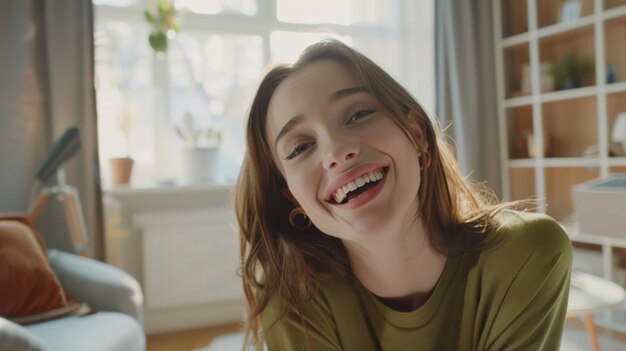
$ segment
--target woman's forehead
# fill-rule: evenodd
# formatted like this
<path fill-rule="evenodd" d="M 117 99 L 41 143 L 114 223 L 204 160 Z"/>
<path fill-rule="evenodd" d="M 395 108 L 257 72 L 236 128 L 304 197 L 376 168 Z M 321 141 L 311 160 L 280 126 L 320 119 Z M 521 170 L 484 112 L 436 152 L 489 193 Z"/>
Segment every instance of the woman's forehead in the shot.
<path fill-rule="evenodd" d="M 270 136 L 275 137 L 279 129 L 292 118 L 307 111 L 312 107 L 328 102 L 332 95 L 339 90 L 358 86 L 357 80 L 339 63 L 332 60 L 322 60 L 307 65 L 286 78 L 277 88 L 272 97 L 268 108 L 266 124 Z"/>

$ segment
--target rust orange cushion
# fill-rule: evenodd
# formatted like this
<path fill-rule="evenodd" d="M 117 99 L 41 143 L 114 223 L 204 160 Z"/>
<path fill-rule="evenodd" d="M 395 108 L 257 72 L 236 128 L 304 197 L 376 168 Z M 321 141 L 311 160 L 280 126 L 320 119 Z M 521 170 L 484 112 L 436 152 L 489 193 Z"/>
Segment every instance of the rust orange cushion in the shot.
<path fill-rule="evenodd" d="M 45 313 L 57 309 L 66 309 L 70 305 L 57 278 L 48 263 L 45 247 L 41 239 L 32 227 L 26 217 L 13 216 L 9 217 L 0 217 L 0 316 L 11 319 Z"/>

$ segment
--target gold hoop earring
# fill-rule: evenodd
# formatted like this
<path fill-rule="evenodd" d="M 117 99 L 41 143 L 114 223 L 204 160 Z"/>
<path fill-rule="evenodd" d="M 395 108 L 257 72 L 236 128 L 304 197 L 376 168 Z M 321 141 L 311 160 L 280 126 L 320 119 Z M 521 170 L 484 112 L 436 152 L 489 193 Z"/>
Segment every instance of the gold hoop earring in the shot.
<path fill-rule="evenodd" d="M 298 207 L 293 209 L 292 209 L 289 215 L 289 221 L 292 226 L 297 229 L 302 230 L 308 229 L 312 224 L 306 213 L 302 207 Z"/>

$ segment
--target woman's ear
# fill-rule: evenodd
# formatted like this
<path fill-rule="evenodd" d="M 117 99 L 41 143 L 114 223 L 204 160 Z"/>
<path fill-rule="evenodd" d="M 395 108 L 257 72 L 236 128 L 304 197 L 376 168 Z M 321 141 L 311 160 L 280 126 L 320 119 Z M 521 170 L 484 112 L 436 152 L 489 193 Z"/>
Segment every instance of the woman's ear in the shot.
<path fill-rule="evenodd" d="M 420 149 L 424 149 L 428 150 L 428 139 L 426 135 L 426 126 L 424 121 L 414 112 L 410 110 L 408 118 L 410 131 L 414 138 Z"/>

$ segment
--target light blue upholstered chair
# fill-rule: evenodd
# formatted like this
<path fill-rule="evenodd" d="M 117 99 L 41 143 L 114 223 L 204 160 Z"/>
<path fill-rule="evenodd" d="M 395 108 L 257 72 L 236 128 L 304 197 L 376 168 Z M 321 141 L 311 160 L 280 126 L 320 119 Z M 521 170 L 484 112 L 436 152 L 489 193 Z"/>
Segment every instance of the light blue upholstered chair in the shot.
<path fill-rule="evenodd" d="M 141 287 L 131 275 L 113 266 L 87 258 L 51 249 L 48 256 L 51 267 L 57 275 L 66 293 L 77 301 L 87 303 L 98 311 L 94 314 L 80 317 L 72 316 L 24 326 L 19 325 L 0 317 L 0 351 L 31 351 L 145 351 L 145 334 L 143 330 L 143 297 Z"/>

